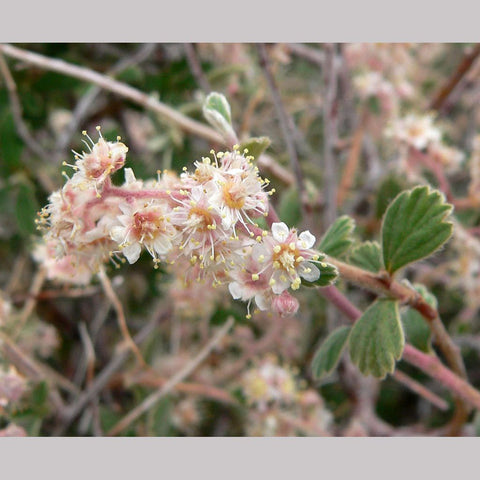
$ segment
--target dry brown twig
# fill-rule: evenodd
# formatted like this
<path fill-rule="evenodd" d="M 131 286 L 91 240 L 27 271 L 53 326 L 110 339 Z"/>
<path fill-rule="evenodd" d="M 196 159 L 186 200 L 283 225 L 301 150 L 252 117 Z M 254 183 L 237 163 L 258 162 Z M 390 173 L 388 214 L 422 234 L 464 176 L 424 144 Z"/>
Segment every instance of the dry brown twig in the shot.
<path fill-rule="evenodd" d="M 91 83 L 114 93 L 132 101 L 143 107 L 156 112 L 167 120 L 173 123 L 185 131 L 206 139 L 215 144 L 223 145 L 224 141 L 221 135 L 211 128 L 186 116 L 169 106 L 161 102 L 152 95 L 148 95 L 124 83 L 118 81 L 87 68 L 71 64 L 62 60 L 54 59 L 18 48 L 8 44 L 0 44 L 0 52 L 8 56 L 45 69 L 54 71 Z"/>
<path fill-rule="evenodd" d="M 126 318 L 122 304 L 114 290 L 110 280 L 102 266 L 98 275 L 105 293 L 115 309 L 120 330 L 125 342 L 135 355 L 140 365 L 144 367 L 149 368 L 148 364 L 145 361 L 140 351 L 132 338 L 128 329 Z"/>
<path fill-rule="evenodd" d="M 205 347 L 189 362 L 173 376 L 160 388 L 145 399 L 141 404 L 136 407 L 112 428 L 108 433 L 109 437 L 117 435 L 126 428 L 133 422 L 155 405 L 157 404 L 159 400 L 172 391 L 176 386 L 190 375 L 208 356 L 228 332 L 234 323 L 234 318 L 229 318 Z"/>

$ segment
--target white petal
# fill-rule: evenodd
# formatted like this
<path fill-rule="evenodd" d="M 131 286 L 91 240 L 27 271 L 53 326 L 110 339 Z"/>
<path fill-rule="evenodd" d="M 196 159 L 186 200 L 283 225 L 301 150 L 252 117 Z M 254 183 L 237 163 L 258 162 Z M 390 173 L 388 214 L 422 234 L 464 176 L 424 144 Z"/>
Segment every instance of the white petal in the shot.
<path fill-rule="evenodd" d="M 280 294 L 284 291 L 289 288 L 291 282 L 285 274 L 285 273 L 280 271 L 276 271 L 272 276 L 272 279 L 276 281 L 275 282 L 272 286 L 272 290 L 276 295 Z"/>
<path fill-rule="evenodd" d="M 111 228 L 111 230 L 110 235 L 113 240 L 118 243 L 122 243 L 125 239 L 126 233 L 126 228 L 122 226 L 115 226 Z"/>
<path fill-rule="evenodd" d="M 125 168 L 124 170 L 125 176 L 125 180 L 126 184 L 131 184 L 135 182 L 136 180 L 133 170 L 130 168 Z"/>
<path fill-rule="evenodd" d="M 312 235 L 309 231 L 305 231 L 301 233 L 300 233 L 299 237 L 298 237 L 301 243 L 301 247 L 304 248 L 308 249 L 313 247 L 316 241 L 316 239 L 314 235 Z"/>
<path fill-rule="evenodd" d="M 270 303 L 267 299 L 263 294 L 259 294 L 255 295 L 255 302 L 257 306 L 261 311 L 265 311 L 270 309 Z"/>
<path fill-rule="evenodd" d="M 141 247 L 139 243 L 133 243 L 122 250 L 123 255 L 127 258 L 128 262 L 131 264 L 135 263 L 138 259 L 140 255 L 141 251 Z"/>
<path fill-rule="evenodd" d="M 155 240 L 153 245 L 154 249 L 159 255 L 163 255 L 168 253 L 172 246 L 172 245 L 169 239 L 165 237 L 160 237 Z"/>
<path fill-rule="evenodd" d="M 313 264 L 309 262 L 302 262 L 299 271 L 300 276 L 304 278 L 306 280 L 312 282 L 318 280 L 320 276 L 320 270 Z"/>
<path fill-rule="evenodd" d="M 235 282 L 233 282 L 228 285 L 228 286 L 230 293 L 234 299 L 238 299 L 242 298 L 242 288 L 239 283 Z"/>
<path fill-rule="evenodd" d="M 274 239 L 279 242 L 284 242 L 287 237 L 289 233 L 289 229 L 285 223 L 281 222 L 277 223 L 273 223 L 271 228 Z"/>

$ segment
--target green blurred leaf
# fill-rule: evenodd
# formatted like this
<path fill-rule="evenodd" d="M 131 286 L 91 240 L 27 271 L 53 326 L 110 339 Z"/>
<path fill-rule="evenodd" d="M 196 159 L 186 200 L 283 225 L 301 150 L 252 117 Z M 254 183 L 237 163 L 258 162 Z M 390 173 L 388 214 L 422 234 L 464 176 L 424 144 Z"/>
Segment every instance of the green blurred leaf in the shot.
<path fill-rule="evenodd" d="M 39 209 L 39 204 L 35 196 L 33 185 L 29 183 L 19 183 L 17 195 L 17 200 L 15 208 L 15 214 L 19 231 L 22 236 L 27 239 L 33 234 L 34 234 L 36 229 L 35 222 L 36 216 Z"/>
<path fill-rule="evenodd" d="M 248 149 L 248 155 L 252 156 L 257 160 L 261 154 L 271 145 L 271 141 L 269 137 L 263 136 L 261 137 L 253 137 L 241 143 L 239 149 L 243 154 L 244 149 Z"/>
<path fill-rule="evenodd" d="M 161 437 L 168 436 L 171 429 L 171 423 L 172 403 L 171 398 L 167 396 L 160 400 L 156 408 L 152 409 L 149 416 L 150 430 L 154 436 Z"/>
<path fill-rule="evenodd" d="M 453 224 L 445 220 L 452 210 L 452 205 L 446 203 L 442 194 L 436 190 L 432 190 L 427 186 L 419 186 L 398 195 L 388 208 L 385 214 L 382 224 L 382 248 L 384 264 L 387 271 L 392 273 L 411 263 L 424 258 L 432 254 L 442 246 L 450 237 L 453 231 Z"/>
<path fill-rule="evenodd" d="M 302 214 L 300 200 L 297 189 L 295 187 L 291 187 L 283 193 L 279 204 L 278 211 L 279 216 L 280 220 L 290 226 L 295 226 L 300 223 L 302 218 Z"/>
<path fill-rule="evenodd" d="M 355 323 L 349 338 L 349 348 L 351 359 L 364 375 L 372 375 L 377 378 L 384 378 L 387 373 L 393 373 L 395 366 L 395 360 L 399 360 L 402 355 L 405 341 L 398 306 L 398 301 L 390 299 L 379 299 L 372 304 Z"/>
<path fill-rule="evenodd" d="M 364 269 L 374 273 L 378 272 L 382 267 L 381 249 L 379 243 L 377 242 L 366 241 L 354 247 L 350 250 L 349 257 L 350 263 Z"/>
<path fill-rule="evenodd" d="M 238 310 L 234 308 L 223 308 L 219 307 L 213 314 L 210 320 L 211 325 L 217 326 L 222 325 L 227 322 L 230 317 L 234 318 L 236 323 L 240 323 L 242 324 L 246 323 L 245 312 L 242 313 Z"/>
<path fill-rule="evenodd" d="M 319 246 L 319 250 L 333 257 L 340 257 L 347 252 L 353 242 L 352 234 L 355 228 L 355 222 L 350 216 L 345 215 L 340 217 L 331 225 L 322 238 Z"/>
<path fill-rule="evenodd" d="M 7 112 L 0 120 L 0 172 L 3 177 L 7 177 L 12 171 L 20 169 L 22 167 L 20 159 L 23 146 L 23 144 L 17 134 L 16 128 L 11 114 Z"/>
<path fill-rule="evenodd" d="M 377 115 L 381 113 L 381 104 L 380 99 L 376 96 L 371 95 L 367 99 L 367 104 L 368 108 L 373 114 Z"/>
<path fill-rule="evenodd" d="M 40 407 L 44 405 L 47 399 L 48 395 L 48 388 L 47 383 L 43 381 L 38 383 L 32 391 L 30 397 L 33 407 Z"/>
<path fill-rule="evenodd" d="M 311 367 L 314 378 L 320 379 L 330 374 L 336 367 L 347 343 L 347 341 L 351 328 L 352 327 L 344 326 L 338 328 L 332 332 L 330 334 L 318 349 L 313 358 Z"/>

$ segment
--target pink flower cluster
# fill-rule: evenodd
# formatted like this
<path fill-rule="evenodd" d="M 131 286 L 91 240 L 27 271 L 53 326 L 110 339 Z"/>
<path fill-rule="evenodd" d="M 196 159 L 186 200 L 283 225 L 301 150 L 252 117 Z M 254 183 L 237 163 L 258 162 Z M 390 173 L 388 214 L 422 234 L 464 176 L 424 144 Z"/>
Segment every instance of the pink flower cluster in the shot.
<path fill-rule="evenodd" d="M 157 179 L 147 181 L 137 180 L 132 169 L 124 168 L 125 182 L 120 186 L 113 186 L 110 175 L 124 166 L 128 149 L 120 140 L 109 142 L 100 137 L 95 144 L 85 132 L 89 152 L 75 153 L 74 175 L 68 178 L 64 187 L 50 196 L 50 203 L 39 213 L 38 224 L 44 240 L 35 250 L 35 258 L 45 266 L 49 278 L 84 285 L 109 261 L 135 263 L 145 249 L 153 258 L 155 268 L 160 262 L 179 267 L 185 286 L 196 280 L 211 287 L 228 285 L 232 297 L 250 303 L 253 299 L 260 310 L 273 310 L 282 316 L 297 312 L 298 302 L 287 290 L 298 290 L 302 278 L 311 282 L 319 279 L 320 271 L 315 265 L 320 256 L 313 248 L 316 239 L 309 231 L 298 234 L 283 223 L 274 223 L 269 231 L 261 230 L 255 220 L 268 215 L 269 197 L 275 190 L 267 191 L 269 181 L 261 177 L 248 151 L 211 152 L 213 158 L 205 157 L 194 163 L 195 170 L 191 172 L 185 167 L 181 175 L 168 171 L 158 172 Z"/>

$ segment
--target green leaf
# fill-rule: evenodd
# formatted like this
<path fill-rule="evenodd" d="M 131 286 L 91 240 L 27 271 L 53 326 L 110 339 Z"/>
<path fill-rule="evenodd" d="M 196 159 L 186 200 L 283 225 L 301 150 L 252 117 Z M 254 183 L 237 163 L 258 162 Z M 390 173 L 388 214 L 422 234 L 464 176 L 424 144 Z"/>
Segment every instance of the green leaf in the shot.
<path fill-rule="evenodd" d="M 20 158 L 23 148 L 23 144 L 18 136 L 13 118 L 11 114 L 7 113 L 0 118 L 0 172 L 4 178 L 6 177 L 12 172 L 22 167 Z"/>
<path fill-rule="evenodd" d="M 419 312 L 414 309 L 409 307 L 403 312 L 401 316 L 407 340 L 414 346 L 420 350 L 428 353 L 432 353 L 431 340 L 432 332 L 426 320 Z M 437 307 L 437 301 L 434 295 L 429 292 L 426 287 L 420 284 L 412 285 L 422 296 L 429 305 L 436 309 Z"/>
<path fill-rule="evenodd" d="M 19 231 L 23 237 L 28 239 L 31 235 L 35 233 L 36 228 L 35 223 L 36 215 L 39 209 L 39 205 L 35 196 L 33 184 L 28 183 L 21 183 L 18 187 L 17 200 L 15 208 L 15 214 Z"/>
<path fill-rule="evenodd" d="M 309 287 L 324 287 L 332 285 L 335 283 L 338 277 L 338 272 L 337 268 L 333 265 L 324 262 L 316 263 L 316 265 L 320 272 L 320 277 L 316 281 L 312 282 L 302 279 L 302 285 Z"/>
<path fill-rule="evenodd" d="M 233 131 L 231 119 L 231 111 L 230 106 L 225 96 L 217 92 L 212 92 L 207 97 L 203 106 L 203 114 L 207 121 L 219 132 L 226 138 L 236 138 L 235 132 Z"/>
<path fill-rule="evenodd" d="M 366 241 L 352 248 L 349 255 L 350 263 L 364 269 L 374 273 L 378 272 L 382 267 L 381 249 L 379 243 L 377 242 Z"/>
<path fill-rule="evenodd" d="M 379 115 L 381 112 L 381 104 L 380 99 L 376 96 L 371 95 L 367 99 L 367 105 L 370 111 L 376 115 Z"/>
<path fill-rule="evenodd" d="M 432 254 L 442 246 L 452 235 L 453 227 L 452 223 L 445 220 L 452 210 L 452 205 L 446 203 L 442 194 L 436 190 L 432 190 L 427 186 L 419 186 L 398 195 L 388 208 L 385 214 L 382 225 L 382 248 L 384 265 L 388 272 L 392 273 L 408 264 L 424 258 Z"/>
<path fill-rule="evenodd" d="M 353 243 L 352 234 L 355 227 L 355 221 L 350 217 L 346 215 L 340 217 L 332 224 L 323 237 L 318 248 L 320 250 L 328 255 L 335 257 L 339 257 L 345 253 Z"/>
<path fill-rule="evenodd" d="M 269 137 L 263 136 L 261 137 L 253 137 L 241 143 L 239 149 L 242 154 L 246 148 L 248 151 L 248 155 L 252 156 L 257 160 L 261 154 L 271 145 L 271 141 Z"/>
<path fill-rule="evenodd" d="M 352 327 L 344 326 L 338 328 L 332 332 L 330 334 L 318 349 L 313 358 L 311 367 L 314 378 L 320 379 L 330 374 L 335 369 L 344 350 L 351 328 Z"/>
<path fill-rule="evenodd" d="M 279 215 L 280 220 L 290 226 L 295 226 L 300 223 L 302 218 L 302 214 L 300 202 L 300 198 L 297 189 L 294 187 L 290 187 L 282 196 L 279 205 L 278 209 Z"/>
<path fill-rule="evenodd" d="M 148 421 L 149 425 L 149 429 L 153 436 L 162 437 L 169 436 L 171 428 L 171 422 L 173 405 L 172 404 L 171 398 L 168 396 L 160 400 L 157 406 L 149 412 Z"/>
<path fill-rule="evenodd" d="M 405 341 L 398 306 L 398 301 L 390 299 L 381 299 L 374 302 L 355 323 L 349 338 L 349 348 L 351 359 L 364 375 L 372 375 L 377 378 L 384 378 L 387 373 L 393 373 L 395 366 L 395 360 L 401 359 Z"/>
<path fill-rule="evenodd" d="M 205 100 L 203 109 L 205 110 L 218 112 L 230 125 L 231 123 L 231 111 L 230 106 L 225 96 L 217 92 L 211 92 Z"/>

